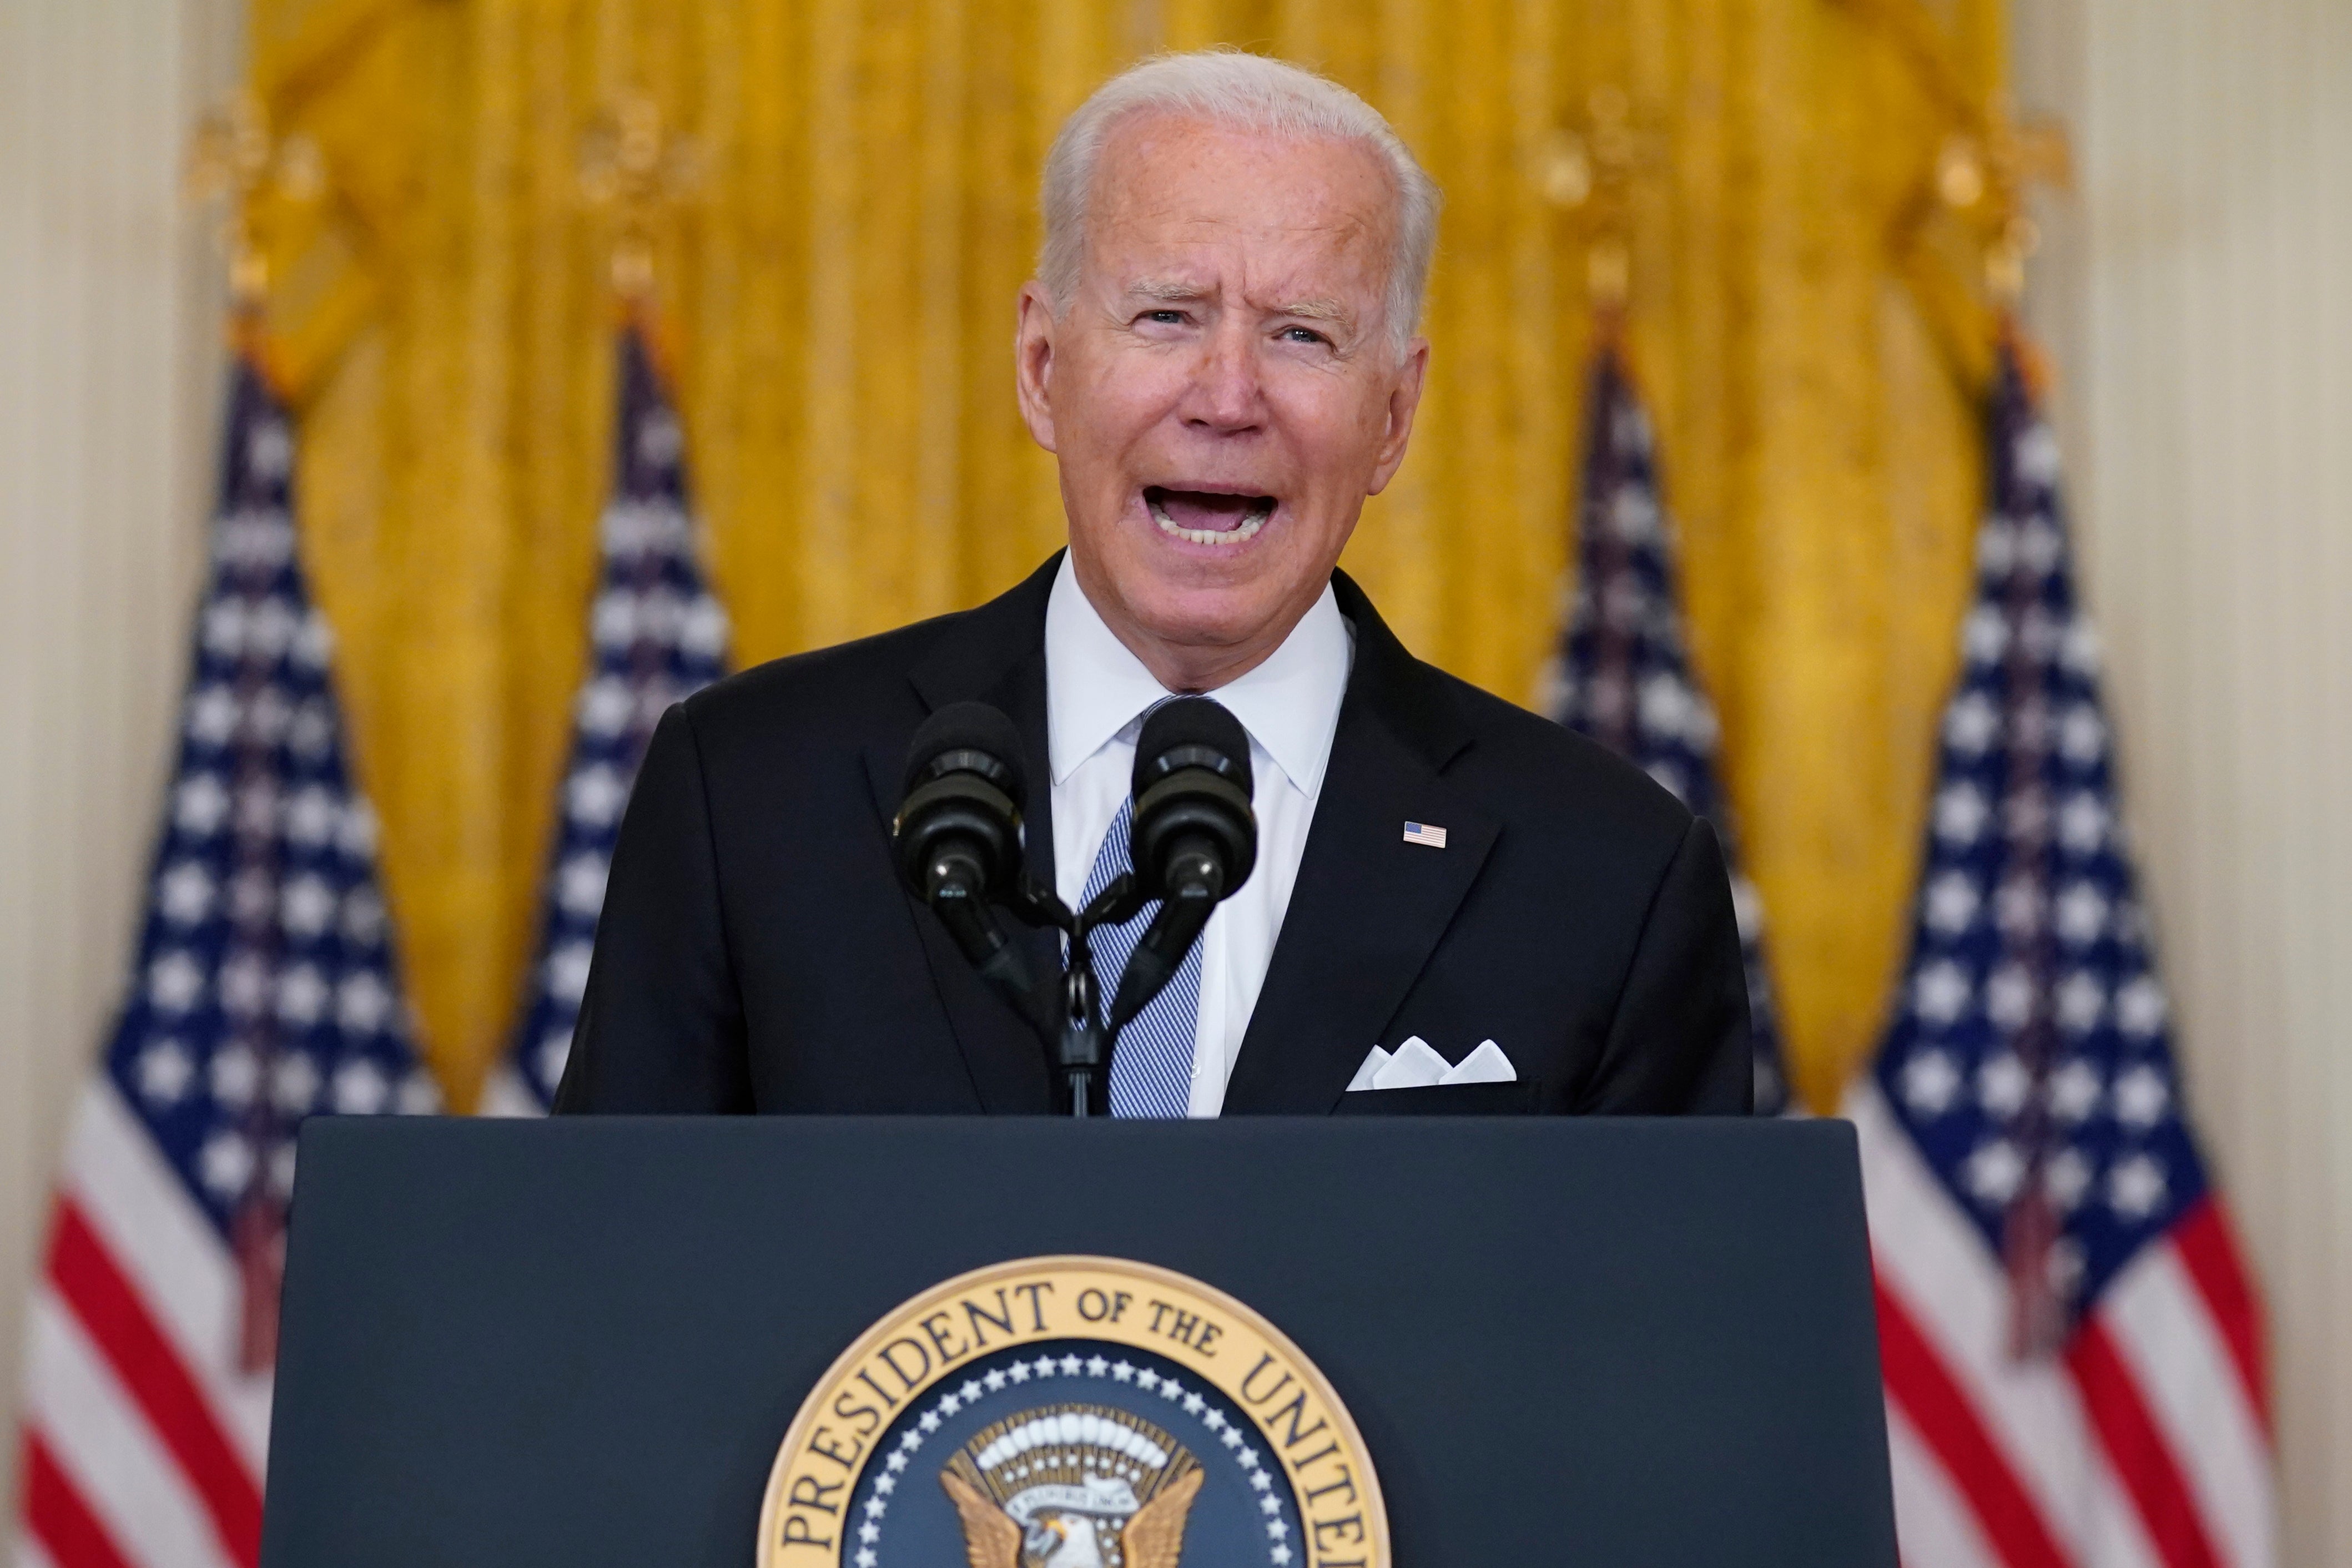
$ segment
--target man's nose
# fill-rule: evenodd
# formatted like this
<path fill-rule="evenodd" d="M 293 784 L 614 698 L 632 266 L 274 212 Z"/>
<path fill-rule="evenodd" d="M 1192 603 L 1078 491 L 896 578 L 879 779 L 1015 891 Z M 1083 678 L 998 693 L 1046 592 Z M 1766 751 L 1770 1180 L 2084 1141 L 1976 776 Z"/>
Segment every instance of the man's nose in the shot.
<path fill-rule="evenodd" d="M 1258 428 L 1264 422 L 1264 395 L 1255 339 L 1244 327 L 1224 322 L 1207 337 L 1184 412 L 1185 423 L 1209 434 L 1243 434 Z"/>

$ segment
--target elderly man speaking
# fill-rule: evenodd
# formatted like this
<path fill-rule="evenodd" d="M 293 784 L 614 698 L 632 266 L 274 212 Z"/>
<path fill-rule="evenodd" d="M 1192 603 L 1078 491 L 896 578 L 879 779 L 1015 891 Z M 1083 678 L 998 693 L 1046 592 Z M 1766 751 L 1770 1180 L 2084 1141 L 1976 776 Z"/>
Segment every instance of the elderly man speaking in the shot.
<path fill-rule="evenodd" d="M 1745 988 L 1726 873 L 1713 833 L 1643 774 L 1586 741 L 1415 660 L 1336 563 L 1363 509 L 1403 463 L 1431 350 L 1416 329 L 1436 235 L 1437 191 L 1381 116 L 1347 89 L 1286 63 L 1223 51 L 1154 58 L 1103 86 L 1064 126 L 1045 162 L 1039 275 L 1019 294 L 1015 392 L 1029 431 L 1057 460 L 1070 544 L 1016 589 L 979 609 L 746 671 L 670 710 L 651 743 L 615 852 L 583 1017 L 557 1101 L 559 1112 L 1044 1113 L 1052 1102 L 1047 1061 L 1030 1022 L 981 980 L 894 873 L 890 827 L 909 740 L 932 711 L 968 699 L 1000 707 L 1024 738 L 1029 867 L 1073 906 L 1128 867 L 1122 809 L 1143 716 L 1172 694 L 1207 694 L 1247 731 L 1259 840 L 1255 870 L 1217 910 L 1145 1020 L 1167 1049 L 1116 1054 L 1108 1091 L 1114 1115 L 1373 1112 L 1733 1113 L 1750 1104 Z"/>

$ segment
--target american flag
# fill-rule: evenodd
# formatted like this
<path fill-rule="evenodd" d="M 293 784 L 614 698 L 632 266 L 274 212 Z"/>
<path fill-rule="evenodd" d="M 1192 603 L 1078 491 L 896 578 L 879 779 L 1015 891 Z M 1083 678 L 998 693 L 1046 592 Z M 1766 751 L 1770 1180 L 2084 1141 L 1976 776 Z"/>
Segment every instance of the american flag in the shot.
<path fill-rule="evenodd" d="M 584 988 L 609 864 L 627 797 L 656 725 L 667 708 L 723 674 L 729 625 L 696 560 L 681 424 L 639 326 L 621 334 L 617 368 L 618 395 L 612 491 L 601 522 L 603 568 L 591 617 L 592 667 L 574 701 L 572 742 L 524 1016 L 505 1059 L 485 1090 L 482 1110 L 488 1114 L 542 1115 L 551 1106 L 568 1056 Z"/>
<path fill-rule="evenodd" d="M 1976 597 L 1964 626 L 1965 665 L 1942 718 L 1940 759 L 1908 964 L 1877 1059 L 1849 1098 L 1863 1142 L 1902 1550 L 1908 1568 L 2061 1564 L 2267 1565 L 2274 1562 L 2271 1444 L 2258 1307 L 2188 1125 L 2149 932 L 2119 814 L 2095 635 L 2075 598 L 2061 505 L 2058 447 L 2011 354 L 1990 408 L 1989 507 L 1976 539 Z"/>
<path fill-rule="evenodd" d="M 331 639 L 303 581 L 289 499 L 294 441 L 287 414 L 251 364 L 234 370 L 209 589 L 202 604 L 179 747 L 135 967 L 111 1044 L 76 1111 L 44 1270 L 30 1302 L 20 1561 L 31 1568 L 204 1568 L 257 1562 L 278 1292 L 299 1122 L 310 1113 L 431 1112 L 439 1097 L 413 1047 L 377 877 L 374 816 L 352 782 L 329 670 Z"/>
<path fill-rule="evenodd" d="M 1559 723 L 1603 743 L 1637 764 L 1717 831 L 1727 860 L 1748 977 L 1758 1113 L 1779 1113 L 1788 1102 L 1758 893 L 1741 871 L 1727 800 L 1717 785 L 1717 716 L 1689 666 L 1676 581 L 1672 522 L 1662 502 L 1650 422 L 1617 346 L 1609 343 L 1596 355 L 1588 390 L 1582 452 L 1579 567 L 1568 597 L 1560 647 L 1545 672 L 1543 706 Z"/>

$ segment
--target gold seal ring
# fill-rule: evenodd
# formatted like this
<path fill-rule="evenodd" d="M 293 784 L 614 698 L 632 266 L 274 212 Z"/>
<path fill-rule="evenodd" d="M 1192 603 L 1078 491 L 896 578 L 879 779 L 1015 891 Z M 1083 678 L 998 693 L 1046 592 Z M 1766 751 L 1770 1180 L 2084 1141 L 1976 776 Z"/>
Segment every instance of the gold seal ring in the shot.
<path fill-rule="evenodd" d="M 958 1561 L 941 1543 L 961 1543 L 968 1563 L 999 1568 L 1083 1563 L 1118 1568 L 1176 1568 L 1189 1545 L 1217 1566 L 1259 1562 L 1280 1568 L 1391 1568 L 1387 1520 L 1372 1459 L 1355 1424 L 1325 1377 L 1286 1336 L 1246 1304 L 1196 1280 L 1157 1266 L 1108 1257 L 1050 1256 L 997 1263 L 941 1282 L 887 1313 L 837 1358 L 801 1406 L 776 1455 L 762 1501 L 756 1559 L 760 1568 L 898 1568 Z"/>

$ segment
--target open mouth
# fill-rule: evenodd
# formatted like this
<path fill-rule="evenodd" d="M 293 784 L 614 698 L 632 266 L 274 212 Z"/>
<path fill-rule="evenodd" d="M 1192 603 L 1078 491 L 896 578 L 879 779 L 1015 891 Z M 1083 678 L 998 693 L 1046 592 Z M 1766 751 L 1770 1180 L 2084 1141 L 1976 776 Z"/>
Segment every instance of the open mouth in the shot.
<path fill-rule="evenodd" d="M 1260 495 L 1147 486 L 1142 493 L 1154 522 L 1164 533 L 1193 543 L 1206 545 L 1237 545 L 1254 537 L 1272 516 L 1278 503 L 1275 497 Z"/>

